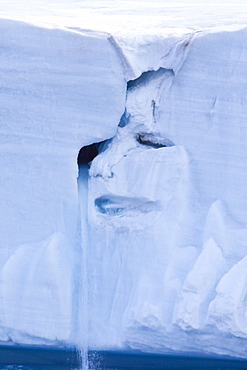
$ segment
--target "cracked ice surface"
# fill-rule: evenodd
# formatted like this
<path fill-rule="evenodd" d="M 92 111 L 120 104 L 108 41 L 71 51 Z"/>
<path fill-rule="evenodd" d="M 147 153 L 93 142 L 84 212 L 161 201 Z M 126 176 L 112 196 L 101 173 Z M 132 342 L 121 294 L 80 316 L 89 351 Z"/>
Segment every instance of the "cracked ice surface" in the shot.
<path fill-rule="evenodd" d="M 91 163 L 88 196 L 89 244 L 88 252 L 88 295 L 89 344 L 92 349 L 138 349 L 149 352 L 188 351 L 224 354 L 246 357 L 246 300 L 247 210 L 246 91 L 246 64 L 247 58 L 244 2 L 207 4 L 195 3 L 175 5 L 165 2 L 117 2 L 64 2 L 35 1 L 29 6 L 10 1 L 3 5 L 1 25 L 1 207 L 0 340 L 6 343 L 71 345 L 78 344 L 81 334 L 77 324 L 80 316 L 79 299 L 81 241 L 78 206 L 76 158 L 81 147 L 108 139 L 101 152 Z"/>

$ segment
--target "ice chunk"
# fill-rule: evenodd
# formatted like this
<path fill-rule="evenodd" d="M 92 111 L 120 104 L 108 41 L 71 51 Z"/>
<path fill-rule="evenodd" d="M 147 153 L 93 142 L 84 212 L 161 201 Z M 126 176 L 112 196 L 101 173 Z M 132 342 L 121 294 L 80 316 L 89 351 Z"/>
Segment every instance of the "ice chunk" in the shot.
<path fill-rule="evenodd" d="M 113 171 L 113 177 L 91 176 L 89 180 L 89 218 L 91 246 L 89 252 L 89 294 L 92 305 L 90 312 L 90 344 L 100 348 L 115 341 L 121 346 L 126 337 L 132 342 L 131 338 L 137 336 L 140 340 L 140 334 L 144 329 L 151 339 L 154 329 L 159 333 L 167 324 L 172 315 L 173 305 L 168 302 L 173 293 L 168 293 L 181 277 L 180 288 L 187 271 L 183 273 L 182 260 L 180 260 L 180 269 L 176 270 L 178 263 L 174 255 L 180 251 L 190 266 L 195 257 L 194 249 L 188 249 L 186 254 L 181 247 L 186 247 L 193 237 L 191 221 L 194 217 L 191 213 L 193 190 L 190 183 L 189 160 L 186 150 L 180 146 L 161 147 L 157 149 L 138 143 L 135 137 L 131 140 L 133 133 L 121 134 L 122 130 L 126 132 L 131 126 L 128 125 L 118 130 L 118 137 L 113 139 L 107 150 L 93 160 L 91 170 L 100 172 L 102 163 Z M 169 267 L 171 262 L 170 277 L 165 280 L 166 271 Z M 116 150 L 118 157 L 114 155 Z"/>
<path fill-rule="evenodd" d="M 209 313 L 208 324 L 215 326 L 223 333 L 230 333 L 238 337 L 247 338 L 247 326 L 246 322 L 247 314 L 247 270 L 246 266 L 247 262 L 247 258 L 246 256 L 233 266 L 221 279 L 216 289 L 217 294 L 215 298 L 211 303 L 209 307 Z"/>
<path fill-rule="evenodd" d="M 42 242 L 20 246 L 5 264 L 0 273 L 0 326 L 2 326 L 5 336 L 1 336 L 0 340 L 4 340 L 6 336 L 15 343 L 31 344 L 53 344 L 57 345 L 60 341 L 66 344 L 76 343 L 77 335 L 74 327 L 76 318 L 76 302 L 74 296 L 74 288 L 79 267 L 76 263 L 76 256 L 68 242 L 61 233 L 56 233 Z"/>
<path fill-rule="evenodd" d="M 237 222 L 231 215 L 224 205 L 222 201 L 218 200 L 219 201 L 214 202 L 210 208 L 207 216 L 205 229 L 204 234 L 205 239 L 212 237 L 221 248 L 227 260 L 229 267 L 240 260 L 246 255 L 247 249 L 246 241 L 247 239 L 247 228 Z"/>
<path fill-rule="evenodd" d="M 215 288 L 221 277 L 227 270 L 227 266 L 222 252 L 213 239 L 209 239 L 205 244 L 203 250 L 188 275 L 183 286 L 181 293 L 180 301 L 174 313 L 175 314 L 174 321 L 184 329 L 198 329 L 203 326 L 207 315 L 208 307 L 215 295 Z"/>

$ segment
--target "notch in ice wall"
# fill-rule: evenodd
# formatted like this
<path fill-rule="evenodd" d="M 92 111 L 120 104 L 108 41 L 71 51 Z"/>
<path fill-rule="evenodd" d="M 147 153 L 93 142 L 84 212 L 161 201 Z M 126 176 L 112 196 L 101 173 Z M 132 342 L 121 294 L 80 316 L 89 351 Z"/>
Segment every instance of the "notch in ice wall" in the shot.
<path fill-rule="evenodd" d="M 177 29 L 175 33 L 170 30 L 162 30 L 162 34 L 149 34 L 123 35 L 109 35 L 109 40 L 110 42 L 116 50 L 122 62 L 123 68 L 127 81 L 136 80 L 143 72 L 156 71 L 160 68 L 171 69 L 177 74 L 187 57 L 194 39 L 196 33 Z"/>

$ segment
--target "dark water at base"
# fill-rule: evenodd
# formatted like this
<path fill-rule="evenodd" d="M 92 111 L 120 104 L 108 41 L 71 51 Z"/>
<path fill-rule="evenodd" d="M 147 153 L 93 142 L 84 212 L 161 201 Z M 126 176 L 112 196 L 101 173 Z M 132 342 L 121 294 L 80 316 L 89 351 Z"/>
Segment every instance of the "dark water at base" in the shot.
<path fill-rule="evenodd" d="M 205 369 L 230 370 L 247 369 L 247 360 L 236 360 L 224 358 L 194 357 L 191 356 L 151 355 L 135 353 L 121 353 L 105 351 L 96 352 L 91 350 L 89 353 L 89 369 L 106 370 L 154 369 L 156 370 L 169 369 Z M 53 350 L 15 347 L 0 347 L 0 370 L 77 370 L 81 369 L 77 350 Z"/>

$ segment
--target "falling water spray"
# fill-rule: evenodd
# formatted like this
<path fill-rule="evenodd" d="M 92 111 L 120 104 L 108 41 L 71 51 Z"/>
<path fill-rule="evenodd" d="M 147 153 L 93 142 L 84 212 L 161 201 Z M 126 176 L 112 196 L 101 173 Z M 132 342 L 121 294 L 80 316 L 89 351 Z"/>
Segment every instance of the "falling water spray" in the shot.
<path fill-rule="evenodd" d="M 82 254 L 81 283 L 81 299 L 80 322 L 81 342 L 80 352 L 81 360 L 80 358 L 81 366 L 81 370 L 87 370 L 89 366 L 88 359 L 88 292 L 88 255 L 88 249 L 90 244 L 88 226 L 88 188 L 89 166 L 90 162 L 97 156 L 100 143 L 95 143 L 90 145 L 82 147 L 79 153 L 78 158 L 79 175 L 78 180 L 79 201 L 80 211 L 81 237 Z"/>
<path fill-rule="evenodd" d="M 79 176 L 78 180 L 79 198 L 80 209 L 81 231 L 82 260 L 81 279 L 81 312 L 80 310 L 81 318 L 81 334 L 82 332 L 80 353 L 81 359 L 81 366 L 82 370 L 88 370 L 88 288 L 87 265 L 87 254 L 89 241 L 88 230 L 88 220 L 87 216 L 88 200 L 88 172 L 89 168 L 88 164 L 83 164 L 79 166 Z"/>

